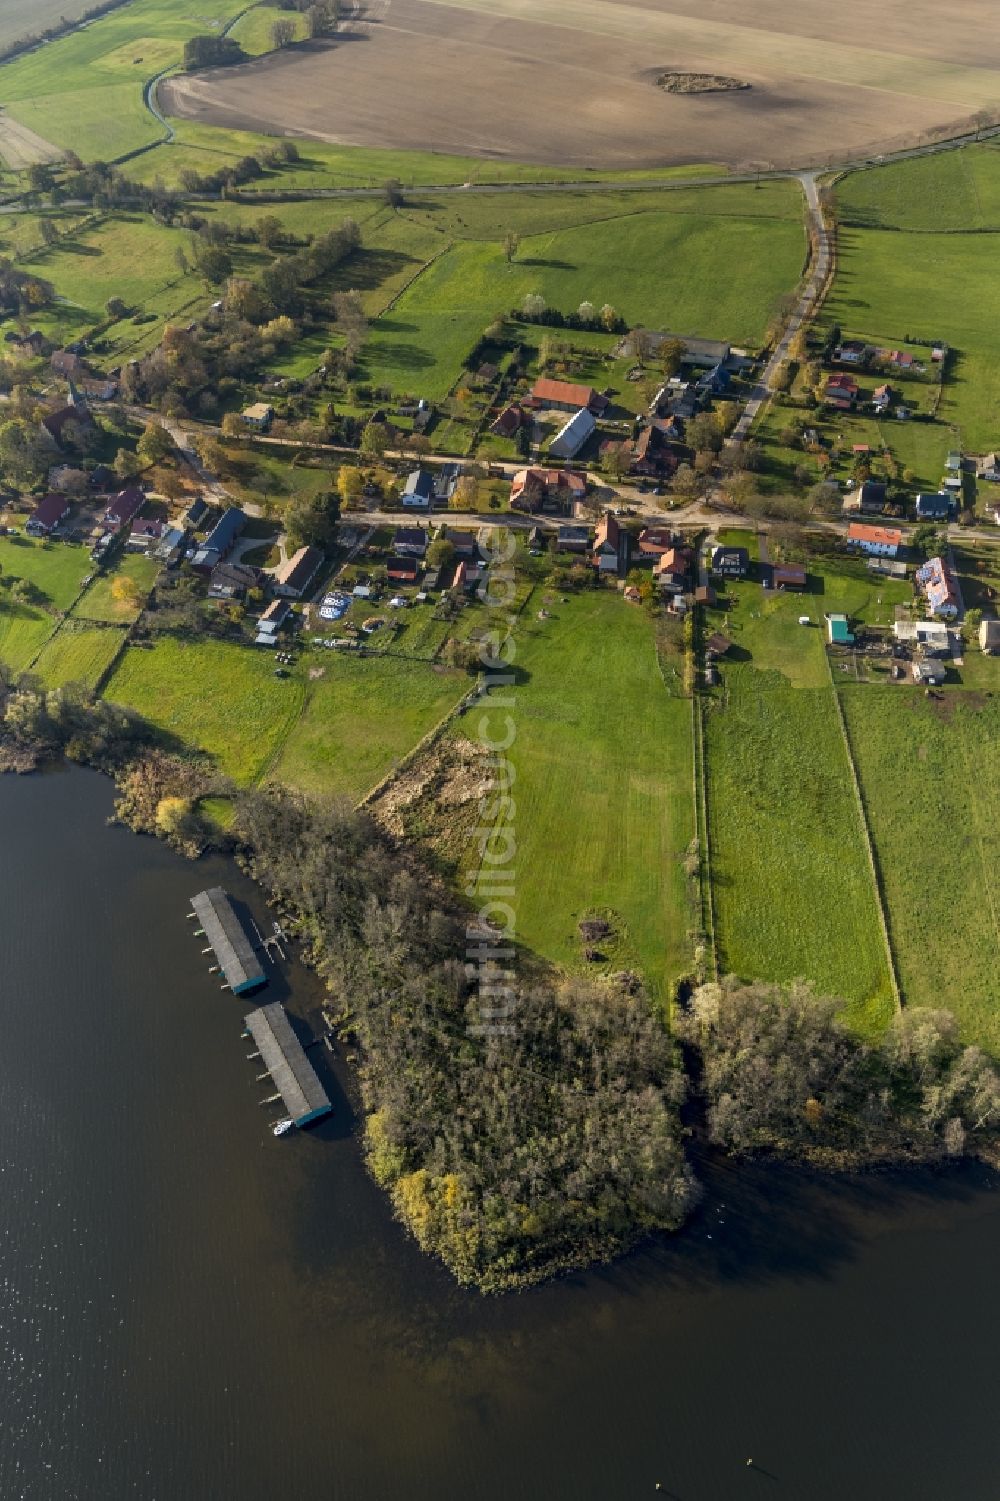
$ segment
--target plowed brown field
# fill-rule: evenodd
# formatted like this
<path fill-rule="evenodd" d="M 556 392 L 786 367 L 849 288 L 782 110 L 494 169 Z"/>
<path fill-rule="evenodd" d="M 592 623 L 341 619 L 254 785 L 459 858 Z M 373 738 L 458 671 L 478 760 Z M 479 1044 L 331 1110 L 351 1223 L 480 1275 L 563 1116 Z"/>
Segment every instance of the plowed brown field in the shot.
<path fill-rule="evenodd" d="M 850 153 L 908 143 L 938 127 L 967 122 L 979 109 L 1000 108 L 1000 35 L 994 0 L 886 0 L 878 7 L 865 0 L 759 0 L 752 8 L 732 0 L 376 0 L 345 21 L 338 39 L 296 47 L 243 66 L 167 81 L 160 100 L 173 113 L 209 123 L 292 133 L 345 144 L 430 150 L 572 166 L 627 167 L 694 161 L 800 163 L 842 159 Z M 679 96 L 657 89 L 656 78 L 666 70 L 727 73 L 749 81 L 751 89 L 731 93 Z"/>

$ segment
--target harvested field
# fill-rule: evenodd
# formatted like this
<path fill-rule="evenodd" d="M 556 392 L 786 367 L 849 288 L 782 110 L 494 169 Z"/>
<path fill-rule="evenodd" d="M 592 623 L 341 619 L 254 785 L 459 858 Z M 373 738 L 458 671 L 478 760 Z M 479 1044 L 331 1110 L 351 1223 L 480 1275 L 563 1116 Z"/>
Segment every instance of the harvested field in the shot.
<path fill-rule="evenodd" d="M 732 0 L 719 0 L 708 20 L 695 0 L 467 0 L 375 0 L 332 42 L 307 44 L 245 65 L 166 81 L 159 92 L 162 106 L 183 118 L 250 130 L 279 130 L 333 142 L 383 148 L 417 145 L 426 150 L 583 167 L 638 167 L 705 159 L 739 165 L 749 158 L 780 164 L 818 162 L 914 139 L 936 127 L 957 123 L 1000 100 L 1000 37 L 990 0 L 963 0 L 944 8 L 923 0 L 892 0 L 876 9 L 854 0 L 835 8 L 792 8 L 783 0 L 763 0 L 746 25 L 747 11 Z M 751 88 L 692 96 L 667 93 L 656 82 L 666 72 L 735 74 Z"/>
<path fill-rule="evenodd" d="M 14 170 L 21 170 L 37 163 L 56 162 L 64 154 L 60 148 L 47 141 L 30 129 L 16 121 L 0 109 L 0 155 L 5 165 Z"/>

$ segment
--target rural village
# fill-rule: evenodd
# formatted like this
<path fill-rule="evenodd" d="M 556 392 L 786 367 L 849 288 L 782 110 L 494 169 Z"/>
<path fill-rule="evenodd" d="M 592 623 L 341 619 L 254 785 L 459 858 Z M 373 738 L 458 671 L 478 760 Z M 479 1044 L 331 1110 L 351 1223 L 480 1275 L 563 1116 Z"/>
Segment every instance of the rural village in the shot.
<path fill-rule="evenodd" d="M 478 153 L 447 138 L 400 146 L 345 79 L 346 57 L 399 46 L 383 12 L 343 14 L 337 4 L 257 4 L 204 26 L 202 0 L 125 0 L 0 56 L 0 761 L 17 770 L 38 764 L 37 745 L 114 773 L 127 823 L 191 855 L 236 853 L 330 990 L 322 1027 L 357 1059 L 365 1160 L 402 1222 L 463 1281 L 494 1292 L 607 1256 L 685 1219 L 697 1199 L 681 1142 L 692 1131 L 737 1156 L 761 1150 L 830 1166 L 986 1155 L 1000 1121 L 997 865 L 1000 849 L 1000 385 L 995 234 L 1000 228 L 1000 120 L 976 93 L 941 117 L 907 94 L 897 137 L 881 140 L 874 110 L 896 85 L 828 80 L 832 101 L 864 94 L 836 152 L 808 134 L 801 159 L 785 160 L 769 94 L 761 104 L 766 159 L 723 150 L 737 96 L 765 93 L 769 55 L 715 73 L 639 74 L 640 40 L 608 60 L 638 123 L 610 124 L 584 169 L 562 127 L 533 155 L 516 120 Z M 509 1089 L 545 1122 L 520 1140 L 519 1109 L 467 1104 L 492 1092 L 495 1038 L 479 1047 L 454 936 L 467 927 L 482 947 L 508 942 L 522 965 L 526 1022 Z M 359 118 L 357 139 L 309 99 L 272 98 L 296 67 L 334 69 Z M 509 929 L 471 914 L 516 823 L 517 886 Z M 641 133 L 677 123 L 695 98 L 705 122 L 667 166 L 634 154 Z M 814 1022 L 850 1077 L 850 1096 L 814 1083 Z M 801 1077 L 781 1096 L 783 1020 L 802 1020 Z M 682 1124 L 684 1052 L 697 1056 L 705 1126 Z M 746 1024 L 771 1084 L 738 1076 L 739 1028 Z M 329 877 L 339 914 L 315 872 L 340 840 L 350 876 Z M 487 718 L 510 723 L 500 795 Z M 528 1096 L 537 1046 L 562 1091 Z M 541 1140 L 577 1143 L 544 1171 L 531 1158 Z M 561 1054 L 544 1028 L 562 1014 L 573 1040 Z M 930 1064 L 911 1038 L 921 1025 L 935 1031 Z M 620 1061 L 615 1017 L 636 1050 Z"/>

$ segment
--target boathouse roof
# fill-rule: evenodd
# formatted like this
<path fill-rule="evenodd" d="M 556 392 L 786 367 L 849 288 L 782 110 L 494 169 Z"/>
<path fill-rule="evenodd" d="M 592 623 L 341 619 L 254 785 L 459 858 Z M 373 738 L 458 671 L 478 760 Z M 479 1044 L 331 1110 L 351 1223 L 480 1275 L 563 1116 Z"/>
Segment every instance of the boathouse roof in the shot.
<path fill-rule="evenodd" d="M 332 1107 L 328 1097 L 293 1030 L 281 1003 L 273 1002 L 250 1013 L 246 1019 L 246 1025 L 277 1088 L 280 1092 L 287 1112 L 296 1125 L 300 1126 L 329 1113 Z"/>
<path fill-rule="evenodd" d="M 249 938 L 226 893 L 220 886 L 206 890 L 192 899 L 192 907 L 212 947 L 227 982 L 234 993 L 241 993 L 266 983 L 266 977 Z"/>

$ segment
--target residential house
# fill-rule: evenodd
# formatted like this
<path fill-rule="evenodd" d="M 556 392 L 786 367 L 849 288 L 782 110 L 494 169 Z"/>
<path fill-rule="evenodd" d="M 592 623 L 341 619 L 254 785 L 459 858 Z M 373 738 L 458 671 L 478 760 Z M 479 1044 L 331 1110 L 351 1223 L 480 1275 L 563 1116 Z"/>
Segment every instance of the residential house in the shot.
<path fill-rule="evenodd" d="M 434 495 L 435 501 L 441 504 L 447 504 L 454 494 L 463 472 L 463 465 L 452 462 L 441 465 L 434 476 Z"/>
<path fill-rule="evenodd" d="M 277 646 L 278 634 L 288 618 L 291 608 L 286 599 L 275 599 L 268 606 L 258 620 L 255 644 L 273 648 Z"/>
<path fill-rule="evenodd" d="M 946 674 L 944 665 L 936 660 L 914 660 L 911 664 L 911 675 L 914 682 L 919 685 L 939 685 L 944 683 Z"/>
<path fill-rule="evenodd" d="M 881 527 L 852 521 L 848 528 L 847 546 L 858 549 L 866 554 L 895 557 L 902 542 L 903 532 L 897 528 Z"/>
<path fill-rule="evenodd" d="M 274 418 L 274 409 L 269 403 L 257 402 L 245 408 L 241 414 L 241 419 L 244 425 L 252 431 L 266 433 L 270 428 Z"/>
<path fill-rule="evenodd" d="M 655 560 L 671 549 L 675 544 L 674 534 L 669 527 L 647 527 L 639 534 L 638 541 L 639 554 L 642 558 Z"/>
<path fill-rule="evenodd" d="M 590 530 L 588 526 L 572 525 L 564 525 L 559 527 L 556 540 L 556 552 L 586 553 L 590 546 Z"/>
<path fill-rule="evenodd" d="M 872 401 L 872 406 L 875 413 L 881 415 L 889 411 L 897 395 L 889 384 L 883 384 L 874 389 Z"/>
<path fill-rule="evenodd" d="M 197 497 L 190 505 L 182 520 L 183 525 L 193 531 L 199 530 L 208 516 L 210 508 L 203 498 Z"/>
<path fill-rule="evenodd" d="M 126 543 L 126 551 L 138 553 L 149 553 L 161 540 L 165 527 L 161 521 L 150 518 L 140 518 L 133 521 Z"/>
<path fill-rule="evenodd" d="M 109 502 L 102 518 L 102 524 L 106 529 L 120 530 L 134 521 L 145 502 L 145 493 L 139 486 L 133 485 L 125 488 Z"/>
<path fill-rule="evenodd" d="M 272 576 L 272 589 L 277 596 L 301 599 L 315 579 L 324 561 L 324 554 L 320 548 L 305 545 L 286 558 Z"/>
<path fill-rule="evenodd" d="M 262 588 L 267 579 L 262 570 L 246 564 L 222 561 L 212 569 L 207 594 L 209 599 L 221 601 L 242 601 L 250 590 Z"/>
<path fill-rule="evenodd" d="M 630 556 L 630 536 L 611 512 L 605 512 L 597 526 L 594 539 L 592 561 L 599 573 L 623 576 L 627 570 Z"/>
<path fill-rule="evenodd" d="M 924 593 L 929 614 L 942 619 L 954 619 L 959 613 L 961 598 L 957 581 L 948 563 L 939 556 L 929 560 L 917 570 L 915 577 L 918 585 Z"/>
<path fill-rule="evenodd" d="M 719 546 L 713 548 L 711 556 L 711 569 L 713 573 L 729 578 L 744 578 L 748 575 L 750 559 L 748 550 L 742 547 Z"/>
<path fill-rule="evenodd" d="M 423 558 L 426 552 L 428 539 L 428 532 L 423 527 L 398 527 L 395 531 L 393 541 L 393 551 L 398 556 L 405 556 L 417 558 Z"/>
<path fill-rule="evenodd" d="M 705 651 L 707 656 L 714 659 L 727 654 L 733 643 L 721 633 L 716 632 L 711 634 L 705 642 Z"/>
<path fill-rule="evenodd" d="M 992 483 L 1000 483 L 1000 455 L 995 451 L 986 454 L 976 460 L 976 475 L 979 480 Z"/>
<path fill-rule="evenodd" d="M 108 493 L 117 489 L 120 483 L 119 478 L 109 466 L 98 463 L 90 473 L 88 479 L 88 488 L 97 493 Z"/>
<path fill-rule="evenodd" d="M 229 507 L 215 524 L 193 558 L 191 566 L 202 572 L 211 573 L 214 568 L 228 556 L 245 528 L 248 519 L 245 513 L 237 507 Z"/>
<path fill-rule="evenodd" d="M 691 550 L 685 548 L 673 548 L 662 554 L 654 566 L 654 577 L 661 590 L 672 595 L 684 594 L 689 588 L 689 574 L 692 558 Z"/>
<path fill-rule="evenodd" d="M 806 570 L 798 565 L 782 564 L 773 566 L 771 570 L 771 585 L 776 590 L 805 590 L 808 585 L 808 580 Z"/>
<path fill-rule="evenodd" d="M 503 409 L 492 424 L 490 430 L 494 435 L 506 438 L 511 438 L 515 436 L 527 419 L 524 409 L 519 403 L 512 403 Z"/>
<path fill-rule="evenodd" d="M 595 431 L 596 423 L 594 416 L 588 408 L 582 407 L 568 420 L 549 444 L 548 451 L 551 456 L 568 460 L 576 456 Z"/>
<path fill-rule="evenodd" d="M 934 620 L 896 620 L 893 625 L 893 637 L 901 643 L 921 651 L 927 656 L 951 656 L 951 640 L 948 626 L 944 621 Z"/>
<path fill-rule="evenodd" d="M 948 453 L 945 462 L 945 469 L 951 472 L 960 473 L 963 466 L 963 460 L 961 452 L 953 450 Z"/>
<path fill-rule="evenodd" d="M 66 379 L 75 379 L 84 374 L 86 368 L 85 363 L 79 354 L 67 349 L 54 352 L 50 358 L 50 367 L 55 374 Z"/>
<path fill-rule="evenodd" d="M 979 633 L 979 644 L 982 651 L 991 655 L 1000 652 L 1000 619 L 988 618 L 981 621 Z"/>
<path fill-rule="evenodd" d="M 86 399 L 107 402 L 114 400 L 119 390 L 119 383 L 116 379 L 109 377 L 88 376 L 81 379 L 80 388 Z"/>
<path fill-rule="evenodd" d="M 416 581 L 419 575 L 419 562 L 416 556 L 406 555 L 408 556 L 394 556 L 389 559 L 387 566 L 387 578 L 393 582 L 412 583 Z"/>
<path fill-rule="evenodd" d="M 824 390 L 823 399 L 827 404 L 839 410 L 852 410 L 859 397 L 859 388 L 856 381 L 852 376 L 843 374 L 835 374 L 828 377 Z"/>
<path fill-rule="evenodd" d="M 415 470 L 408 475 L 401 498 L 401 504 L 404 509 L 429 511 L 432 507 L 435 497 L 435 484 L 433 475 L 427 470 Z"/>
<path fill-rule="evenodd" d="M 48 440 L 49 445 L 58 448 L 69 442 L 73 427 L 83 430 L 93 428 L 93 418 L 82 398 L 73 390 L 70 401 L 66 405 L 47 414 L 42 419 L 39 431 L 41 436 Z"/>
<path fill-rule="evenodd" d="M 574 501 L 583 499 L 586 493 L 586 478 L 581 474 L 559 469 L 533 467 L 517 471 L 512 478 L 510 501 L 512 509 L 534 513 L 568 514 Z"/>
<path fill-rule="evenodd" d="M 951 516 L 955 503 L 951 495 L 944 491 L 935 493 L 921 493 L 917 495 L 914 508 L 916 518 L 921 521 L 946 520 Z"/>
<path fill-rule="evenodd" d="M 833 645 L 853 645 L 855 638 L 849 627 L 848 616 L 841 614 L 829 614 L 826 616 L 827 626 L 828 642 Z"/>
<path fill-rule="evenodd" d="M 887 495 L 887 487 L 885 481 L 867 480 L 845 498 L 842 508 L 845 513 L 857 512 L 863 514 L 881 514 L 886 503 Z"/>
<path fill-rule="evenodd" d="M 852 365 L 863 365 L 874 352 L 872 347 L 859 340 L 848 340 L 843 342 L 835 348 L 833 357 L 835 362 Z"/>
<path fill-rule="evenodd" d="M 531 403 L 537 409 L 550 409 L 575 413 L 583 409 L 588 410 L 593 416 L 600 416 L 607 408 L 609 400 L 591 387 L 541 377 L 535 383 L 530 394 Z"/>
<path fill-rule="evenodd" d="M 471 559 L 475 558 L 477 553 L 477 538 L 475 534 L 467 530 L 445 529 L 442 534 L 454 549 L 455 554 L 458 558 Z"/>
<path fill-rule="evenodd" d="M 52 491 L 40 501 L 26 523 L 26 531 L 33 536 L 49 536 L 69 514 L 70 504 L 66 496 Z"/>

